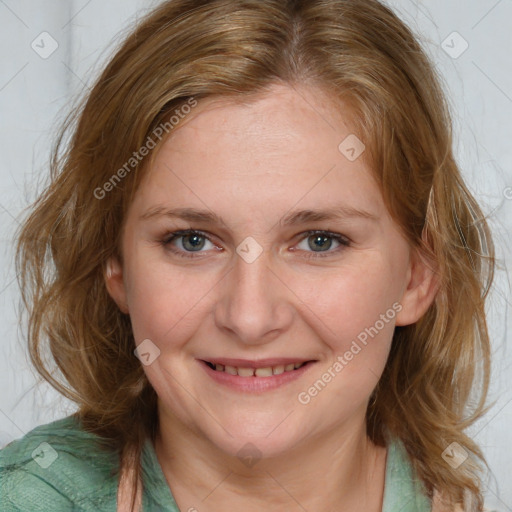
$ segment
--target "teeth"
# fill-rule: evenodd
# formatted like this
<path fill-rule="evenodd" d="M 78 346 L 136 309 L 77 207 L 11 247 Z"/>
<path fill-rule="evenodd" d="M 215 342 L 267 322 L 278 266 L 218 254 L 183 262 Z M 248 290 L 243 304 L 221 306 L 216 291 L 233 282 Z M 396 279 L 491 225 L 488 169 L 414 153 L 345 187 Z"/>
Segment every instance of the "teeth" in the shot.
<path fill-rule="evenodd" d="M 272 368 L 274 376 L 275 375 L 282 374 L 285 370 L 285 369 L 284 365 L 278 365 Z"/>
<path fill-rule="evenodd" d="M 242 377 L 250 377 L 254 376 L 254 369 L 252 368 L 238 368 L 238 375 Z"/>
<path fill-rule="evenodd" d="M 238 373 L 237 369 L 235 367 L 229 366 L 225 366 L 225 370 L 224 371 L 229 374 L 233 375 L 237 375 Z"/>
<path fill-rule="evenodd" d="M 265 367 L 263 368 L 259 368 L 255 370 L 255 375 L 258 377 L 268 377 L 273 375 L 273 372 L 272 367 Z"/>
<path fill-rule="evenodd" d="M 292 363 L 285 365 L 280 365 L 258 368 L 257 369 L 240 367 L 226 366 L 219 364 L 215 364 L 215 371 L 224 372 L 233 375 L 237 375 L 243 377 L 251 377 L 255 376 L 260 377 L 269 377 L 273 375 L 279 375 L 285 372 L 289 372 L 301 367 L 306 363 Z"/>

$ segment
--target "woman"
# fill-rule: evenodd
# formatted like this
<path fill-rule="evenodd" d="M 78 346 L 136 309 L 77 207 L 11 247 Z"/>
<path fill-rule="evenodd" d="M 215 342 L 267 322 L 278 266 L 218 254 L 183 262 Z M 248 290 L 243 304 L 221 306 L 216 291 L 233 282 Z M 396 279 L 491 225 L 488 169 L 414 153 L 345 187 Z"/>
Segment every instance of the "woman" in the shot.
<path fill-rule="evenodd" d="M 175 0 L 163 3 L 138 26 L 109 63 L 76 116 L 72 141 L 63 159 L 55 158 L 51 183 L 34 206 L 20 233 L 18 260 L 25 303 L 30 312 L 29 347 L 36 369 L 79 407 L 76 415 L 40 428 L 2 450 L 2 504 L 6 510 L 93 510 L 249 510 L 372 511 L 482 510 L 482 490 L 478 472 L 482 453 L 463 431 L 483 413 L 490 364 L 484 300 L 493 275 L 493 246 L 483 214 L 463 183 L 451 149 L 450 120 L 434 71 L 409 29 L 377 0 L 284 1 Z M 466 407 L 477 369 L 484 373 L 479 401 L 468 416 Z M 55 367 L 43 358 L 45 342 L 49 344 Z"/>

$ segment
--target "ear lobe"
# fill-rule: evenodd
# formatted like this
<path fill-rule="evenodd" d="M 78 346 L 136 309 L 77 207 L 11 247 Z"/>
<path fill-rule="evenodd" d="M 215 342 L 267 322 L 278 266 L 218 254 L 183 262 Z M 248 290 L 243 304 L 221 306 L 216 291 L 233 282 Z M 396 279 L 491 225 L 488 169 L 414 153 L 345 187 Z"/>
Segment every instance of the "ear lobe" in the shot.
<path fill-rule="evenodd" d="M 108 259 L 105 269 L 104 277 L 107 290 L 109 294 L 123 313 L 128 314 L 129 310 L 126 298 L 126 291 L 123 276 L 123 271 L 122 266 L 118 259 L 114 257 Z"/>
<path fill-rule="evenodd" d="M 396 326 L 403 326 L 412 324 L 419 320 L 426 312 L 434 300 L 440 286 L 440 278 L 431 262 L 427 260 L 425 256 L 421 254 L 419 250 L 415 250 L 412 255 L 408 275 L 407 286 L 400 301 L 402 308 L 396 317 Z"/>

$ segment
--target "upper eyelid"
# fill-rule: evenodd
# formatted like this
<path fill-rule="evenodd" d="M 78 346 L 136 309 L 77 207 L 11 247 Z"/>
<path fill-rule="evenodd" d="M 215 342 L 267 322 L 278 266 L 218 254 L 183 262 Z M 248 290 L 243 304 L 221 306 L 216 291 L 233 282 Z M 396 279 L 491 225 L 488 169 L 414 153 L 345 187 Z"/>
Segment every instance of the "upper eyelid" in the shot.
<path fill-rule="evenodd" d="M 182 230 L 178 230 L 170 232 L 162 237 L 161 240 L 164 244 L 169 244 L 175 240 L 185 237 L 189 235 L 197 234 L 203 237 L 207 240 L 214 245 L 218 246 L 219 244 L 215 243 L 213 235 L 201 230 L 191 229 L 186 229 Z M 181 251 L 184 252 L 189 252 L 193 255 L 193 251 Z M 197 251 L 197 253 L 203 252 L 205 251 Z"/>

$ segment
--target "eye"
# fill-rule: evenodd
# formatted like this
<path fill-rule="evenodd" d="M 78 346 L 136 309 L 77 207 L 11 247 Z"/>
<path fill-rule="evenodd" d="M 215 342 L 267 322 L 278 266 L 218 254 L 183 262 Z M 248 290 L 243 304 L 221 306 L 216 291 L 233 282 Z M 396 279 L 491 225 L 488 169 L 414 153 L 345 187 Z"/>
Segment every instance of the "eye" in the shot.
<path fill-rule="evenodd" d="M 184 257 L 194 257 L 193 254 L 186 254 L 189 253 L 195 253 L 206 252 L 202 250 L 204 249 L 208 250 L 216 247 L 205 233 L 199 231 L 189 230 L 183 230 L 168 234 L 161 242 L 164 246 L 177 255 Z"/>
<path fill-rule="evenodd" d="M 195 258 L 200 257 L 199 254 L 213 248 L 219 249 L 210 239 L 210 237 L 205 233 L 191 229 L 187 229 L 179 231 L 174 231 L 163 238 L 160 243 L 167 249 L 178 256 L 185 258 Z M 350 246 L 350 240 L 341 234 L 318 230 L 319 231 L 308 231 L 302 234 L 303 237 L 297 246 L 299 250 L 306 253 L 303 257 L 307 259 L 312 258 L 321 258 L 330 256 L 341 251 Z"/>
<path fill-rule="evenodd" d="M 305 232 L 305 237 L 297 246 L 300 250 L 308 252 L 307 258 L 324 257 L 340 251 L 349 246 L 350 246 L 350 240 L 339 233 L 333 233 L 325 231 L 311 231 L 306 233 Z"/>

